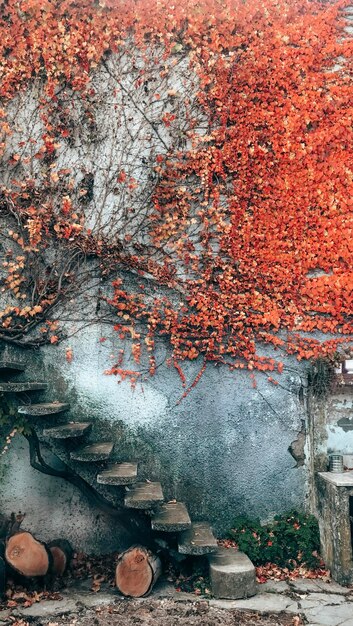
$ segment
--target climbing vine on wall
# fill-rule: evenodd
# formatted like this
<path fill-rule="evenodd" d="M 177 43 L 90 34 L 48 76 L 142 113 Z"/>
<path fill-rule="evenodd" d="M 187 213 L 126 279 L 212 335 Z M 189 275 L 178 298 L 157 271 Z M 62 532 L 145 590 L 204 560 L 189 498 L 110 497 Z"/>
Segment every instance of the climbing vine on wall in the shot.
<path fill-rule="evenodd" d="M 170 346 L 170 364 L 176 367 L 183 381 L 182 361 L 202 357 L 201 376 L 209 360 L 251 370 L 282 371 L 281 352 L 294 353 L 300 359 L 332 354 L 352 333 L 353 269 L 353 90 L 352 75 L 353 41 L 347 30 L 346 2 L 274 0 L 210 0 L 171 2 L 164 0 L 109 1 L 2 0 L 0 16 L 0 152 L 1 192 L 0 201 L 2 274 L 1 339 L 28 345 L 59 341 L 66 331 L 61 319 L 73 300 L 97 298 L 96 319 L 112 322 L 122 342 L 128 338 L 136 367 L 127 366 L 123 350 L 110 372 L 137 380 L 140 360 L 147 354 L 150 374 L 155 372 L 155 338 L 163 335 Z M 279 359 L 260 356 L 259 344 L 267 344 L 278 350 Z"/>

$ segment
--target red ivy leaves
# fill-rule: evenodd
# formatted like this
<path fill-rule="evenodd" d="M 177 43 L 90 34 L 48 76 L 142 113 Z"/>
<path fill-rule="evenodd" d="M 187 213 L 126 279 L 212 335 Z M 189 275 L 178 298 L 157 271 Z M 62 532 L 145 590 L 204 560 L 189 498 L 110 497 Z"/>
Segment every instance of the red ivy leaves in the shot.
<path fill-rule="evenodd" d="M 117 282 L 111 303 L 123 325 L 117 324 L 120 335 L 132 339 L 132 352 L 138 363 L 144 348 L 154 370 L 154 335 L 168 337 L 172 352 L 172 361 L 186 387 L 179 361 L 198 358 L 228 363 L 230 367 L 281 371 L 283 366 L 256 354 L 259 341 L 306 359 L 335 349 L 336 343 L 309 339 L 302 333 L 315 332 L 352 334 L 353 273 L 353 174 L 352 41 L 345 32 L 344 2 L 257 0 L 253 2 L 202 0 L 201 4 L 188 0 L 171 5 L 168 1 L 138 0 L 134 3 L 92 2 L 88 0 L 43 2 L 9 0 L 0 19 L 1 95 L 5 102 L 26 86 L 34 75 L 45 76 L 46 109 L 44 142 L 34 157 L 53 160 L 61 138 L 69 138 L 70 130 L 51 124 L 49 101 L 57 107 L 56 87 L 65 83 L 84 95 L 92 72 L 108 49 L 114 53 L 130 42 L 144 52 L 152 45 L 162 46 L 164 59 L 177 59 L 182 52 L 188 57 L 193 80 L 198 86 L 186 131 L 187 145 L 182 150 L 179 145 L 154 158 L 158 181 L 148 215 L 150 244 L 162 252 L 156 262 L 147 257 L 142 247 L 136 255 L 123 257 L 123 267 L 150 274 L 160 285 L 176 290 L 179 300 L 146 297 Z M 34 204 L 35 215 L 22 215 L 29 234 L 29 246 L 39 253 L 43 237 L 51 237 L 58 246 L 63 239 L 109 262 L 110 254 L 75 211 L 67 189 L 61 203 L 61 217 L 56 219 L 48 203 L 46 213 Z M 120 188 L 136 189 L 138 182 L 121 170 L 115 179 Z M 177 112 L 165 111 L 160 120 L 166 128 L 178 126 Z M 153 95 L 158 100 L 180 97 L 175 89 Z M 141 339 L 131 330 L 137 320 L 148 330 Z M 51 185 L 59 183 L 61 174 L 52 170 Z M 15 167 L 21 156 L 15 153 L 8 161 Z M 3 111 L 4 142 L 9 132 Z M 133 235 L 126 233 L 125 242 L 130 242 Z M 205 130 L 199 131 L 199 117 Z"/>

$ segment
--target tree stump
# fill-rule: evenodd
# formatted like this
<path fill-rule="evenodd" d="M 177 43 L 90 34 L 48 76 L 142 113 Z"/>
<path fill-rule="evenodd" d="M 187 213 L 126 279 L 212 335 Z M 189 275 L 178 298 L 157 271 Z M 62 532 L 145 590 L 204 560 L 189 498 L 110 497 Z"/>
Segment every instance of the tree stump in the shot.
<path fill-rule="evenodd" d="M 8 564 L 12 567 L 14 571 L 26 577 L 32 577 L 45 576 L 48 572 L 50 566 L 52 562 L 52 556 L 46 545 L 35 538 L 30 532 L 24 531 L 19 531 L 6 539 L 5 554 L 5 558 Z"/>
<path fill-rule="evenodd" d="M 51 553 L 53 560 L 51 567 L 51 574 L 55 576 L 63 576 L 69 565 L 73 555 L 73 549 L 71 545 L 67 540 L 63 539 L 56 539 L 47 544 L 47 547 Z"/>
<path fill-rule="evenodd" d="M 150 593 L 162 570 L 161 561 L 158 557 L 142 546 L 133 546 L 119 556 L 116 571 L 115 582 L 118 589 L 124 596 L 139 597 L 146 596 Z"/>

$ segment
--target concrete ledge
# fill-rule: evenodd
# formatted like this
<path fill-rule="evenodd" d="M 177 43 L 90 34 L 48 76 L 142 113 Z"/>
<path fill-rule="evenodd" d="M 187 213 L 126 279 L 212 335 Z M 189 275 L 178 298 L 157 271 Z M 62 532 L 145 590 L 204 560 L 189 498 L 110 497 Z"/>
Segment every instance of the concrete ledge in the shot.
<path fill-rule="evenodd" d="M 349 471 L 345 472 L 319 472 L 318 475 L 324 480 L 333 484 L 338 487 L 342 486 L 347 487 L 353 487 L 353 471 Z"/>

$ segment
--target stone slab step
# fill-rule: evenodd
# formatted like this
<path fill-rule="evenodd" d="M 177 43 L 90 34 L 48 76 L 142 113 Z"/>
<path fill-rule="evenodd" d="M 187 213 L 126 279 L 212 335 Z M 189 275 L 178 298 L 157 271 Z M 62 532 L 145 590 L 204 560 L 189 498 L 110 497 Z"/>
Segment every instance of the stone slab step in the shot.
<path fill-rule="evenodd" d="M 211 527 L 207 522 L 194 522 L 190 528 L 182 533 L 179 539 L 178 549 L 181 554 L 202 555 L 212 553 L 217 551 L 218 547 L 217 541 L 213 534 Z"/>
<path fill-rule="evenodd" d="M 18 393 L 32 391 L 46 390 L 48 387 L 48 383 L 42 382 L 2 382 L 0 385 L 0 392 L 5 393 Z"/>
<path fill-rule="evenodd" d="M 104 442 L 100 443 L 97 443 L 85 446 L 75 451 L 71 452 L 70 456 L 71 460 L 85 462 L 89 462 L 104 461 L 109 459 L 113 450 L 114 444 L 113 442 Z"/>
<path fill-rule="evenodd" d="M 80 437 L 90 432 L 92 427 L 92 423 L 86 422 L 72 422 L 55 427 L 43 429 L 43 436 L 46 437 L 56 439 L 64 439 L 75 438 Z"/>
<path fill-rule="evenodd" d="M 164 500 L 161 484 L 158 482 L 140 482 L 133 486 L 128 492 L 125 497 L 125 506 L 129 508 L 142 509 L 151 509 L 161 504 Z"/>
<path fill-rule="evenodd" d="M 138 468 L 137 463 L 122 463 L 120 464 L 115 464 L 106 470 L 102 472 L 97 475 L 97 481 L 99 484 L 119 486 L 120 485 L 127 485 L 136 482 L 137 478 L 137 470 Z"/>
<path fill-rule="evenodd" d="M 217 552 L 209 556 L 209 561 L 211 585 L 213 595 L 217 598 L 236 599 L 246 598 L 257 594 L 257 588 L 255 567 L 246 554 L 240 552 L 233 548 L 218 548 Z"/>
<path fill-rule="evenodd" d="M 71 406 L 67 403 L 63 403 L 56 402 L 52 403 L 40 403 L 28 405 L 23 405 L 18 408 L 18 413 L 27 415 L 28 416 L 43 416 L 57 414 L 68 410 Z"/>
<path fill-rule="evenodd" d="M 181 502 L 170 502 L 161 506 L 152 519 L 151 525 L 153 530 L 168 532 L 178 532 L 186 530 L 191 527 L 191 521 L 185 504 Z"/>
<path fill-rule="evenodd" d="M 16 371 L 20 372 L 25 370 L 25 366 L 26 367 L 24 363 L 19 361 L 14 361 L 7 359 L 0 359 L 0 370 L 7 370 Z"/>

